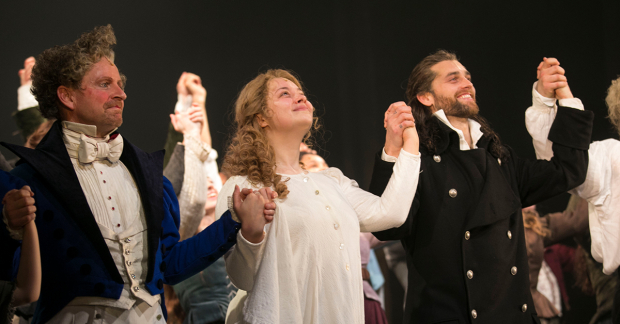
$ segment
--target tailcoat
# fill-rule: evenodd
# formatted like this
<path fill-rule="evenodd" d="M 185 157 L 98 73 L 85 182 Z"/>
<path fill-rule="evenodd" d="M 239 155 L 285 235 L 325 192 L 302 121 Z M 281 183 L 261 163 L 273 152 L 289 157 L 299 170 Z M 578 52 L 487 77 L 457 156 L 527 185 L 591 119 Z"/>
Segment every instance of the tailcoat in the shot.
<path fill-rule="evenodd" d="M 76 297 L 87 296 L 118 299 L 123 289 L 123 281 L 107 246 L 81 187 L 62 138 L 61 122 L 57 121 L 35 150 L 5 143 L 1 143 L 21 158 L 12 174 L 24 180 L 33 189 L 37 210 L 36 222 L 41 246 L 42 280 L 40 299 L 32 323 L 45 323 Z M 151 295 L 161 294 L 162 308 L 165 316 L 163 284 L 176 284 L 202 270 L 219 258 L 236 243 L 236 236 L 241 224 L 233 221 L 228 211 L 221 218 L 199 234 L 179 243 L 179 211 L 178 202 L 171 184 L 163 175 L 163 150 L 150 154 L 142 151 L 125 139 L 121 159 L 131 174 L 139 191 L 147 223 L 148 251 L 147 274 L 145 285 Z M 6 231 L 0 231 L 0 235 L 5 235 Z"/>
<path fill-rule="evenodd" d="M 500 160 L 490 153 L 490 137 L 486 133 L 477 143 L 478 149 L 460 151 L 458 134 L 434 116 L 429 119 L 429 126 L 438 129 L 435 152 L 431 152 L 422 147 L 421 172 L 415 197 L 407 220 L 401 227 L 374 233 L 380 240 L 401 240 L 406 251 L 409 271 L 409 284 L 404 323 L 538 323 L 530 291 L 528 264 L 521 207 L 535 204 L 576 187 L 585 180 L 593 116 L 591 112 L 559 106 L 557 117 L 549 135 L 553 144 L 554 158 L 550 161 L 520 159 L 510 147 L 505 146 L 507 156 Z M 379 154 L 376 159 L 370 190 L 375 194 L 381 194 L 390 178 L 393 164 L 382 160 Z"/>

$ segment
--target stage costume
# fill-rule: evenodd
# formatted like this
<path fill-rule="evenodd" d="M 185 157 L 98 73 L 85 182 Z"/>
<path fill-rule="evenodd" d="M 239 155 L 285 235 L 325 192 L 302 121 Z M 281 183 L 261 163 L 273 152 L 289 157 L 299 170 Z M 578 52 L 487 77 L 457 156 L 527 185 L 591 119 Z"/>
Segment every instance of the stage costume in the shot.
<path fill-rule="evenodd" d="M 592 243 L 591 252 L 593 258 L 603 264 L 603 272 L 608 275 L 612 274 L 620 264 L 620 141 L 613 139 L 593 142 L 590 146 L 589 153 L 590 162 L 589 163 L 585 182 L 570 192 L 588 201 L 589 205 L 589 224 Z M 533 139 L 533 143 L 538 158 L 549 160 L 554 154 L 551 149 L 554 141 L 547 135 L 556 116 L 557 107 L 554 98 L 545 98 L 537 92 L 535 83 L 532 92 L 533 105 L 526 112 L 526 126 Z M 568 100 L 577 101 L 577 105 L 583 110 L 583 106 L 578 98 L 559 100 L 559 105 Z"/>
<path fill-rule="evenodd" d="M 136 319 L 142 322 L 165 322 L 166 311 L 163 302 L 163 283 L 175 284 L 204 269 L 235 244 L 237 231 L 241 226 L 227 215 L 195 237 L 178 243 L 179 214 L 178 203 L 170 182 L 163 175 L 163 152 L 145 153 L 122 138 L 116 133 L 108 134 L 104 140 L 93 138 L 96 133 L 95 126 L 57 121 L 35 150 L 9 144 L 2 143 L 22 159 L 12 173 L 30 185 L 35 193 L 43 275 L 40 299 L 33 323 L 74 321 L 89 323 L 95 320 L 130 322 Z"/>
<path fill-rule="evenodd" d="M 290 192 L 285 199 L 276 199 L 276 211 L 273 222 L 265 227 L 266 235 L 262 242 L 255 244 L 249 242 L 239 233 L 237 239 L 238 243 L 225 257 L 227 271 L 232 282 L 240 290 L 230 305 L 227 323 L 239 322 L 280 324 L 297 323 L 344 323 L 359 324 L 364 323 L 363 287 L 359 239 L 360 230 L 365 232 L 390 228 L 400 225 L 405 219 L 416 188 L 419 169 L 419 156 L 402 151 L 394 167 L 394 174 L 382 196 L 378 197 L 359 188 L 356 182 L 344 176 L 340 170 L 333 168 L 318 172 L 283 176 Z M 253 187 L 245 177 L 233 176 L 226 182 L 219 196 L 216 211 L 216 216 L 227 208 L 227 200 L 236 184 L 243 188 Z"/>
<path fill-rule="evenodd" d="M 419 185 L 406 222 L 398 228 L 374 233 L 380 240 L 401 240 L 407 254 L 409 273 L 409 282 L 404 323 L 538 323 L 529 289 L 529 274 L 521 207 L 537 203 L 577 186 L 584 180 L 587 167 L 587 151 L 590 138 L 593 116 L 591 112 L 562 107 L 550 134 L 555 141 L 554 150 L 556 157 L 551 161 L 532 161 L 520 159 L 513 150 L 506 146 L 508 157 L 503 161 L 491 155 L 488 136 L 483 135 L 477 122 L 468 120 L 474 149 L 470 149 L 460 130 L 453 128 L 441 109 L 428 120 L 429 126 L 438 130 L 435 153 L 421 146 L 422 153 Z M 380 154 L 376 160 L 370 191 L 377 194 L 383 191 L 392 172 L 393 163 L 385 161 L 391 157 Z"/>

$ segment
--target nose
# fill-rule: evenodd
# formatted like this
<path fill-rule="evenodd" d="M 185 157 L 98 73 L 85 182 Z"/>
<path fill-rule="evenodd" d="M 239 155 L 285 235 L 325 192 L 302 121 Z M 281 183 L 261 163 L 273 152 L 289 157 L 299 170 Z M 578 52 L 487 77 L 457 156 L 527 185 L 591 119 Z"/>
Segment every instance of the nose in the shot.
<path fill-rule="evenodd" d="M 113 96 L 115 99 L 126 100 L 127 98 L 127 96 L 123 89 L 123 88 L 116 84 L 114 84 L 115 90 L 113 94 Z"/>
<path fill-rule="evenodd" d="M 470 79 L 465 78 L 461 78 L 465 81 L 462 83 L 462 87 L 465 88 L 473 88 L 473 84 Z"/>
<path fill-rule="evenodd" d="M 298 94 L 296 99 L 296 103 L 303 103 L 307 102 L 307 96 L 306 98 L 305 94 L 301 93 L 299 94 Z"/>

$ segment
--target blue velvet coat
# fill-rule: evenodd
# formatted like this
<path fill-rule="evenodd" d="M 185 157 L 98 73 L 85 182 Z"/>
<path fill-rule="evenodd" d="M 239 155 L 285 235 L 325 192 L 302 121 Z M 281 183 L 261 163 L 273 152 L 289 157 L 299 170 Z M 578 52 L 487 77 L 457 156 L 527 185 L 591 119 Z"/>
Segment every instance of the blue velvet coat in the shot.
<path fill-rule="evenodd" d="M 35 150 L 5 143 L 1 143 L 21 158 L 12 174 L 24 180 L 34 190 L 37 210 L 36 222 L 41 246 L 42 280 L 40 300 L 34 316 L 34 323 L 44 323 L 55 315 L 73 299 L 80 296 L 93 296 L 118 299 L 123 288 L 123 281 L 94 218 L 78 180 L 63 141 L 60 121 L 56 122 Z M 230 213 L 225 213 L 221 218 L 199 234 L 179 243 L 178 227 L 180 222 L 178 201 L 171 184 L 163 175 L 163 162 L 164 152 L 145 153 L 124 139 L 124 148 L 120 158 L 134 178 L 142 200 L 148 228 L 148 263 L 146 288 L 152 295 L 161 294 L 163 311 L 166 315 L 163 297 L 163 284 L 176 284 L 202 270 L 219 258 L 235 244 L 240 224 L 232 220 Z"/>

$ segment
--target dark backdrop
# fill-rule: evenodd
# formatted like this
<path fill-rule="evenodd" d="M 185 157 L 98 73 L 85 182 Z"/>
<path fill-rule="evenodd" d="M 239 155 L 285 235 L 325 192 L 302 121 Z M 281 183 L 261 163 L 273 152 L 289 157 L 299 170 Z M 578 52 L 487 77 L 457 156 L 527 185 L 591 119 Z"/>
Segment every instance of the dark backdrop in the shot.
<path fill-rule="evenodd" d="M 605 90 L 620 71 L 619 57 L 620 13 L 618 1 L 487 1 L 314 1 L 308 2 L 234 1 L 56 1 L 52 2 L 4 1 L 0 5 L 0 99 L 3 111 L 0 121 L 0 138 L 5 141 L 21 143 L 9 114 L 16 109 L 17 72 L 24 59 L 54 45 L 72 42 L 79 34 L 96 26 L 112 23 L 118 39 L 116 64 L 128 77 L 125 122 L 120 131 L 131 141 L 149 152 L 163 148 L 170 113 L 176 100 L 175 84 L 182 71 L 194 72 L 201 76 L 208 92 L 207 109 L 215 147 L 223 155 L 230 128 L 232 104 L 239 89 L 262 69 L 278 67 L 292 69 L 300 75 L 322 117 L 324 134 L 319 140 L 319 151 L 331 166 L 338 167 L 365 187 L 369 182 L 375 153 L 381 149 L 385 135 L 382 126 L 383 114 L 391 102 L 403 100 L 408 74 L 420 59 L 439 48 L 454 50 L 472 74 L 482 114 L 487 117 L 505 142 L 525 156 L 534 156 L 531 143 L 524 126 L 524 112 L 531 102 L 531 89 L 537 66 L 543 56 L 558 57 L 567 73 L 572 90 L 596 116 L 594 140 L 615 136 L 607 120 L 604 102 Z"/>
<path fill-rule="evenodd" d="M 2 113 L 0 119 L 0 140 L 21 143 L 9 114 L 16 109 L 17 72 L 24 59 L 54 45 L 72 42 L 79 34 L 96 26 L 111 23 L 115 29 L 119 44 L 116 48 L 118 66 L 128 77 L 125 122 L 120 131 L 143 150 L 152 151 L 163 148 L 170 113 L 176 100 L 175 83 L 183 70 L 199 74 L 208 92 L 207 109 L 215 148 L 223 155 L 230 128 L 230 111 L 237 92 L 262 69 L 280 67 L 295 70 L 306 85 L 312 101 L 323 116 L 324 132 L 318 149 L 332 167 L 336 165 L 366 188 L 370 180 L 374 154 L 381 149 L 385 135 L 382 125 L 383 114 L 391 102 L 403 100 L 407 77 L 415 64 L 425 56 L 439 48 L 455 51 L 472 74 L 482 115 L 488 118 L 503 140 L 523 156 L 534 157 L 531 141 L 524 127 L 524 112 L 531 102 L 531 89 L 537 66 L 543 56 L 557 57 L 565 68 L 572 90 L 596 116 L 593 141 L 616 136 L 606 118 L 605 90 L 620 72 L 620 3 L 614 0 L 566 1 L 367 1 L 225 1 L 63 1 L 1 1 L 0 6 L 0 98 Z M 567 201 L 565 196 L 543 208 L 561 210 Z M 579 322 L 587 322 L 589 315 L 585 314 Z M 579 309 L 579 300 L 572 307 Z"/>

